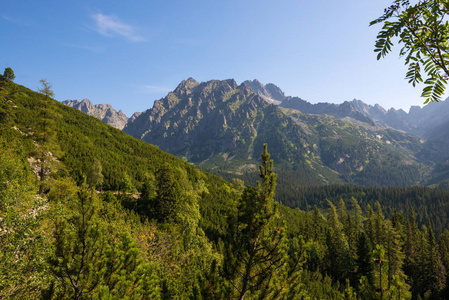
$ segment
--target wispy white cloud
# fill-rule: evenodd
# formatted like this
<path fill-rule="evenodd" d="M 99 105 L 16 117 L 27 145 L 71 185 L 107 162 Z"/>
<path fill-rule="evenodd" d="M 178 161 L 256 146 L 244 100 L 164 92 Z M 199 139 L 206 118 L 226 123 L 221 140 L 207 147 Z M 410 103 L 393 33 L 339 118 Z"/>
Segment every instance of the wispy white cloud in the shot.
<path fill-rule="evenodd" d="M 137 33 L 135 28 L 130 25 L 124 23 L 115 16 L 113 15 L 106 15 L 99 13 L 91 16 L 95 22 L 95 26 L 93 29 L 100 34 L 106 36 L 110 37 L 119 36 L 127 39 L 134 42 L 138 42 L 146 40 L 142 36 Z"/>

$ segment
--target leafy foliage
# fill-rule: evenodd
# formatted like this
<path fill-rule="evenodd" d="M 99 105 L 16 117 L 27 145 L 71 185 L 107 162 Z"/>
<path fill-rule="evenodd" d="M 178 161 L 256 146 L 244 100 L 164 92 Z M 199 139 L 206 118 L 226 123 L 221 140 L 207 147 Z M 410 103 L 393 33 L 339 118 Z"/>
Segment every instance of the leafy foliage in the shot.
<path fill-rule="evenodd" d="M 370 23 L 370 25 L 383 23 L 383 26 L 377 37 L 374 51 L 377 52 L 377 60 L 385 56 L 391 51 L 393 44 L 393 38 L 398 38 L 398 43 L 403 45 L 400 51 L 400 55 L 404 57 L 408 70 L 406 74 L 406 79 L 414 86 L 423 81 L 425 86 L 421 96 L 426 98 L 425 104 L 431 101 L 439 101 L 444 93 L 445 86 L 449 77 L 449 46 L 448 42 L 449 36 L 449 24 L 447 18 L 449 14 L 449 9 L 448 2 L 444 0 L 421 0 L 414 4 L 410 4 L 409 0 L 395 0 L 392 5 L 387 8 L 382 16 Z M 424 78 L 424 73 L 428 78 Z"/>

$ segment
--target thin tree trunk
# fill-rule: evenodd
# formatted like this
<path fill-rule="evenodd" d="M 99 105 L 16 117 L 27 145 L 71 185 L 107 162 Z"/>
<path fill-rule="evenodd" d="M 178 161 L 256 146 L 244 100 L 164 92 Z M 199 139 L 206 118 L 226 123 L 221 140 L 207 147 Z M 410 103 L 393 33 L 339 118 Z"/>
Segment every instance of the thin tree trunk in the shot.
<path fill-rule="evenodd" d="M 239 300 L 243 300 L 248 289 L 248 285 L 251 277 L 251 272 L 253 264 L 253 260 L 258 245 L 258 241 L 260 237 L 260 234 L 256 239 L 253 245 L 253 249 L 251 250 L 250 254 L 243 279 L 243 284 L 239 298 Z"/>

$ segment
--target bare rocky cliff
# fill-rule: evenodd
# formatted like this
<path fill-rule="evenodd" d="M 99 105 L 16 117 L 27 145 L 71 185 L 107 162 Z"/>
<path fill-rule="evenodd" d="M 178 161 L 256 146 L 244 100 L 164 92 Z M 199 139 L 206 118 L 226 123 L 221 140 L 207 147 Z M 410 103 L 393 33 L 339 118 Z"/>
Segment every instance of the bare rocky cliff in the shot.
<path fill-rule="evenodd" d="M 118 129 L 122 130 L 125 126 L 128 121 L 128 117 L 120 110 L 118 112 L 109 104 L 99 104 L 95 105 L 91 103 L 89 99 L 83 99 L 82 101 L 74 100 L 66 100 L 62 102 L 64 104 L 70 107 L 80 110 L 88 115 L 93 116 L 102 121 Z"/>

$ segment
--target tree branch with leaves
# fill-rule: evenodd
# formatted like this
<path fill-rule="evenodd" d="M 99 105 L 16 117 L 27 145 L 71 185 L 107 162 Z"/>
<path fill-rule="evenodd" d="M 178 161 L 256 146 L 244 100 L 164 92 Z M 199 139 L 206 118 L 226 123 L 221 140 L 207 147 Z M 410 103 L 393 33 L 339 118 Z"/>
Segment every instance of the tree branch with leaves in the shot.
<path fill-rule="evenodd" d="M 405 77 L 414 87 L 419 83 L 424 83 L 424 87 L 421 96 L 426 98 L 425 103 L 436 101 L 439 102 L 444 93 L 449 77 L 449 24 L 447 19 L 449 15 L 449 1 L 445 0 L 425 0 L 419 1 L 415 4 L 410 4 L 410 0 L 395 0 L 392 5 L 385 9 L 383 15 L 370 23 L 370 26 L 379 23 L 383 23 L 383 26 L 377 37 L 374 51 L 378 53 L 377 58 L 378 60 L 391 52 L 393 45 L 393 39 L 398 39 L 398 44 L 403 44 L 400 52 L 400 56 L 405 58 L 405 64 L 409 66 Z"/>

